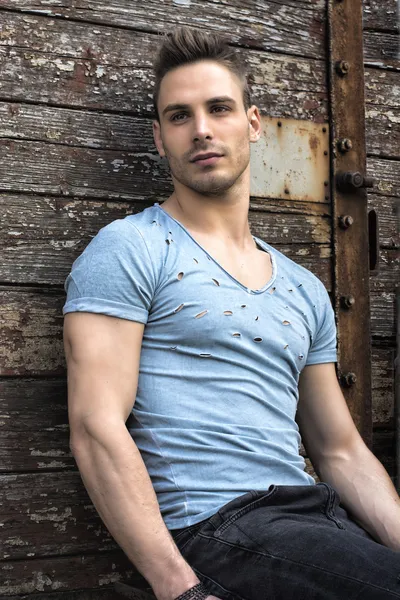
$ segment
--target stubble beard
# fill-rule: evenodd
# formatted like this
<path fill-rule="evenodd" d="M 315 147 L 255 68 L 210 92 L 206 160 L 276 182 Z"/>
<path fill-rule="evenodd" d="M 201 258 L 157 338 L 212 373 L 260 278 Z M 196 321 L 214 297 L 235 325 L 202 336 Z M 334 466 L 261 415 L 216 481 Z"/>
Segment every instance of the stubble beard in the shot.
<path fill-rule="evenodd" d="M 206 196 L 219 196 L 223 195 L 238 183 L 241 177 L 248 166 L 250 158 L 250 153 L 249 142 L 247 139 L 237 150 L 235 154 L 237 158 L 233 168 L 226 174 L 215 172 L 219 167 L 205 167 L 198 175 L 188 176 L 188 158 L 185 157 L 181 160 L 175 158 L 165 149 L 167 159 L 172 176 L 183 185 L 200 194 Z M 227 157 L 224 156 L 223 160 Z"/>

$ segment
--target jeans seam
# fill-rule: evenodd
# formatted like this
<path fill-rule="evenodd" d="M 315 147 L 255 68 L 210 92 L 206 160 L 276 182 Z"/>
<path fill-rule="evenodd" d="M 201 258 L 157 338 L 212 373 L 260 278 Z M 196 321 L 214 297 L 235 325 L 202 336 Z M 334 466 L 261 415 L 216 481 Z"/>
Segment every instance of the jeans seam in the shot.
<path fill-rule="evenodd" d="M 346 528 L 340 520 L 336 516 L 333 509 L 335 500 L 335 490 L 330 486 L 324 482 L 321 482 L 328 491 L 328 497 L 327 506 L 325 510 L 325 514 L 327 518 L 336 524 L 339 529 L 345 530 Z"/>
<path fill-rule="evenodd" d="M 251 510 L 259 503 L 264 499 L 272 497 L 277 491 L 277 487 L 275 486 L 271 491 L 264 495 L 260 498 L 254 500 L 241 509 L 236 512 L 223 523 L 215 530 L 215 534 L 217 537 L 223 533 L 227 527 L 233 523 L 239 518 Z"/>
<path fill-rule="evenodd" d="M 240 546 L 224 540 L 199 533 L 199 537 L 203 537 L 232 547 L 238 548 L 247 552 L 261 556 L 265 558 L 272 558 L 298 565 L 299 565 L 320 571 L 336 577 L 356 582 L 363 585 L 383 591 L 393 595 L 395 597 L 400 598 L 400 592 L 398 593 L 381 586 L 361 580 L 356 578 L 331 571 L 310 563 L 305 563 L 301 561 L 297 561 L 266 552 L 261 552 Z"/>

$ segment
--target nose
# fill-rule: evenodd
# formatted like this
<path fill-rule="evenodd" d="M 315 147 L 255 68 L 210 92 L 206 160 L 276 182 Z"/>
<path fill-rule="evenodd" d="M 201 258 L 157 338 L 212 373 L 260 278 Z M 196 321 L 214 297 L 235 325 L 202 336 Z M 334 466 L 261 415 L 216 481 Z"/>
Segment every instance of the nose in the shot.
<path fill-rule="evenodd" d="M 193 140 L 195 142 L 200 142 L 204 140 L 212 140 L 213 136 L 209 115 L 202 112 L 195 116 L 193 123 L 194 123 Z"/>

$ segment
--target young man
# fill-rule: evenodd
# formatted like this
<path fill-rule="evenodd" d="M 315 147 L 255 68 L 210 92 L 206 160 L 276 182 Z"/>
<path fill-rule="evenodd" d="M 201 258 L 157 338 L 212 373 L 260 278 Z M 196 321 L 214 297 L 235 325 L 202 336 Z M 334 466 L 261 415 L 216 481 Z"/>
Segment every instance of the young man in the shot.
<path fill-rule="evenodd" d="M 65 350 L 68 363 L 69 413 L 72 450 L 89 495 L 111 534 L 150 584 L 158 600 L 213 598 L 232 600 L 368 599 L 400 598 L 400 500 L 385 470 L 363 443 L 350 415 L 335 375 L 336 335 L 333 311 L 324 286 L 314 275 L 250 233 L 248 221 L 250 172 L 249 167 L 250 145 L 260 137 L 260 115 L 250 98 L 244 73 L 231 49 L 216 36 L 181 28 L 165 39 L 156 64 L 154 139 L 159 153 L 168 160 L 175 190 L 168 200 L 103 227 L 75 262 L 66 282 Z M 299 430 L 321 482 L 317 484 L 304 470 L 304 460 L 299 455 Z"/>

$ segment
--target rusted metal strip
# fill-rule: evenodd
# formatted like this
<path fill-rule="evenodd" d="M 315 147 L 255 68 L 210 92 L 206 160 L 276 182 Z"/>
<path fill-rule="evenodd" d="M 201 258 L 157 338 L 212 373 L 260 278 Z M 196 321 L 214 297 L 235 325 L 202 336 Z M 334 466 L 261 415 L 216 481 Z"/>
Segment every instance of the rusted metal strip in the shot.
<path fill-rule="evenodd" d="M 334 224 L 333 228 L 334 242 L 334 299 L 338 330 L 338 375 L 341 382 L 346 400 L 358 429 L 367 445 L 371 448 L 372 442 L 370 308 L 369 279 L 368 221 L 366 188 L 374 184 L 366 175 L 365 120 L 362 12 L 362 0 L 329 0 L 328 6 L 329 20 L 329 81 L 331 120 L 331 180 Z"/>

